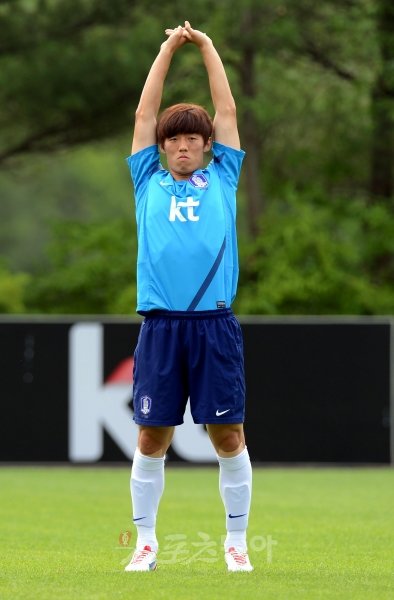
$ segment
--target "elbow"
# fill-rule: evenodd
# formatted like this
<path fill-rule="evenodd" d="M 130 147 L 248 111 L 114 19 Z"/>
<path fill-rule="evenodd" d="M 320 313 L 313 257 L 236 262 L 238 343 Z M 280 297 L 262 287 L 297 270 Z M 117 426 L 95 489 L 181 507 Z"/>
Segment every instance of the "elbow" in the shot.
<path fill-rule="evenodd" d="M 230 115 L 232 116 L 236 116 L 237 111 L 236 109 L 236 105 L 234 100 L 233 97 L 231 101 L 228 105 L 227 109 Z"/>
<path fill-rule="evenodd" d="M 137 107 L 134 117 L 135 117 L 135 121 L 140 120 L 144 113 L 144 112 L 141 108 Z"/>
<path fill-rule="evenodd" d="M 227 103 L 219 108 L 216 112 L 222 117 L 225 118 L 236 119 L 237 114 L 236 105 L 234 100 L 232 100 Z"/>
<path fill-rule="evenodd" d="M 154 114 L 150 111 L 147 111 L 146 109 L 138 107 L 136 110 L 135 115 L 135 123 L 150 124 L 153 122 L 156 126 L 156 118 Z"/>

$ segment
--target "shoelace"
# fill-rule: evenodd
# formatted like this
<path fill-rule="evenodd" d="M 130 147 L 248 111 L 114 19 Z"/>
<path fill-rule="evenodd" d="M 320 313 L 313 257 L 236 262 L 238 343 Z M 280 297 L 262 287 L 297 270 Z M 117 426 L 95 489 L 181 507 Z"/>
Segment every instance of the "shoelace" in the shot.
<path fill-rule="evenodd" d="M 238 551 L 233 547 L 230 547 L 228 551 L 234 559 L 236 563 L 240 565 L 244 565 L 247 563 L 246 554 Z"/>
<path fill-rule="evenodd" d="M 133 558 L 133 563 L 135 564 L 140 562 L 152 551 L 150 547 L 149 546 L 145 546 L 143 549 L 135 553 L 135 555 Z"/>

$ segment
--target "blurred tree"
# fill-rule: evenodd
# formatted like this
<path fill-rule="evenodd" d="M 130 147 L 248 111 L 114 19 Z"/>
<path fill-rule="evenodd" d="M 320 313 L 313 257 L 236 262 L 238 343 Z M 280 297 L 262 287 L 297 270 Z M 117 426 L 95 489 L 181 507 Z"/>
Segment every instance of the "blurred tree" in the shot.
<path fill-rule="evenodd" d="M 126 0 L 61 0 L 54 2 L 47 0 L 5 0 L 0 5 L 0 125 L 2 133 L 0 144 L 0 162 L 20 154 L 36 151 L 48 151 L 118 134 L 131 119 L 131 106 L 139 94 L 148 61 L 155 51 L 163 28 L 147 13 L 142 15 L 137 2 L 132 8 Z"/>
<path fill-rule="evenodd" d="M 70 220 L 76 220 L 87 223 L 107 222 L 113 219 L 124 218 L 133 221 L 133 200 L 130 179 L 124 159 L 129 149 L 131 131 L 127 135 L 105 141 L 80 146 L 68 151 L 55 152 L 42 155 L 24 155 L 10 161 L 9 167 L 0 171 L 0 252 L 9 268 L 18 271 L 22 270 L 33 274 L 47 265 L 48 257 L 44 251 L 52 235 L 51 229 L 54 223 Z"/>
<path fill-rule="evenodd" d="M 387 206 L 381 203 L 371 207 L 364 201 L 345 202 L 338 200 L 333 204 L 327 203 L 327 198 L 321 195 L 317 204 L 315 195 L 295 193 L 290 187 L 283 199 L 269 205 L 264 216 L 264 234 L 241 248 L 241 261 L 242 265 L 239 291 L 234 309 L 241 314 L 391 314 L 394 306 L 394 221 Z M 376 256 L 392 256 L 379 272 L 368 267 L 376 263 Z"/>
<path fill-rule="evenodd" d="M 81 314 L 90 313 L 130 313 L 135 309 L 136 301 L 135 282 L 136 278 L 135 249 L 135 233 L 129 219 L 115 219 L 110 222 L 94 224 L 90 223 L 66 222 L 55 226 L 52 243 L 48 246 L 49 264 L 42 272 L 36 275 L 34 286 L 26 290 L 25 300 L 27 309 L 33 312 Z"/>
<path fill-rule="evenodd" d="M 30 278 L 26 273 L 12 273 L 2 264 L 0 264 L 0 313 L 23 313 L 26 308 L 24 302 L 24 297 Z"/>
<path fill-rule="evenodd" d="M 242 0 L 230 6 L 223 0 L 198 0 L 193 9 L 193 21 L 213 36 L 227 65 L 238 103 L 242 139 L 249 156 L 244 169 L 247 225 L 250 234 L 257 235 L 256 224 L 270 194 L 270 182 L 283 180 L 308 185 L 311 174 L 325 186 L 343 185 L 371 190 L 373 194 L 390 196 L 392 186 L 392 98 L 393 6 L 391 0 L 329 0 L 321 4 L 306 0 Z M 34 151 L 46 151 L 112 136 L 125 130 L 132 117 L 147 71 L 162 39 L 164 25 L 183 21 L 185 5 L 177 0 L 168 5 L 156 0 L 136 0 L 131 7 L 126 0 L 56 0 L 4 0 L 0 5 L 0 124 L 2 132 L 0 143 L 0 164 L 14 156 Z M 174 60 L 165 94 L 165 103 L 188 96 L 209 105 L 205 75 L 196 52 L 184 51 Z M 365 177 L 370 170 L 371 182 Z"/>
<path fill-rule="evenodd" d="M 229 4 L 227 0 L 196 0 L 191 15 L 180 0 L 164 3 L 160 0 L 111 0 L 0 0 L 0 167 L 6 175 L 0 179 L 1 193 L 0 251 L 11 248 L 18 259 L 6 263 L 32 267 L 36 249 L 45 238 L 45 227 L 54 220 L 79 219 L 81 223 L 60 224 L 34 286 L 27 290 L 28 309 L 56 312 L 121 312 L 134 303 L 134 271 L 124 260 L 132 251 L 131 266 L 135 263 L 134 228 L 130 222 L 121 226 L 111 222 L 120 209 L 117 197 L 125 194 L 124 187 L 113 184 L 120 174 L 97 154 L 97 140 L 126 139 L 146 74 L 163 38 L 164 26 L 181 24 L 185 17 L 213 37 L 226 66 L 237 103 L 242 144 L 247 152 L 239 194 L 239 209 L 243 265 L 239 305 L 241 312 L 368 312 L 385 311 L 392 300 L 391 288 L 394 275 L 391 221 L 393 184 L 393 0 L 328 0 L 320 4 L 311 0 L 242 0 Z M 197 49 L 187 45 L 174 59 L 165 88 L 164 105 L 180 100 L 200 102 L 212 110 L 205 73 Z M 58 154 L 60 167 L 38 155 L 91 143 L 91 151 Z M 102 146 L 102 152 L 115 153 L 119 164 L 128 150 L 128 146 Z M 112 272 L 104 252 L 121 268 Z M 108 192 L 101 193 L 108 175 Z M 110 293 L 101 290 L 103 280 Z"/>
<path fill-rule="evenodd" d="M 270 196 L 277 191 L 282 181 L 285 189 L 290 181 L 297 186 L 321 185 L 330 191 L 347 186 L 351 194 L 367 189 L 371 155 L 371 116 L 369 110 L 374 73 L 380 68 L 379 45 L 375 14 L 375 0 L 328 0 L 321 4 L 308 0 L 274 0 L 266 4 L 258 0 L 244 0 L 228 7 L 219 1 L 209 24 L 215 32 L 215 38 L 223 46 L 225 63 L 231 65 L 239 111 L 242 140 L 247 153 L 244 169 L 244 183 L 247 201 L 246 206 L 248 230 L 253 237 L 257 235 L 259 219 Z M 392 166 L 392 160 L 374 153 L 372 159 L 381 165 L 384 160 Z M 386 24 L 386 30 L 394 34 L 391 25 Z"/>
<path fill-rule="evenodd" d="M 381 197 L 392 199 L 394 192 L 394 3 L 390 0 L 376 0 L 377 4 L 376 17 L 377 37 L 380 54 L 380 66 L 376 73 L 375 80 L 372 87 L 371 106 L 373 127 L 372 132 L 371 155 L 371 179 L 370 184 L 371 200 Z"/>

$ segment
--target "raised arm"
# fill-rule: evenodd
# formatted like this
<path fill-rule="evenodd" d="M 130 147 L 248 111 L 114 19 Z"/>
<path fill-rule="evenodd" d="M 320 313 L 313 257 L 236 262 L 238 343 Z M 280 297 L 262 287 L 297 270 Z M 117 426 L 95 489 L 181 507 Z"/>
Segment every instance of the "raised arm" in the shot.
<path fill-rule="evenodd" d="M 214 137 L 216 141 L 237 149 L 241 148 L 237 124 L 236 111 L 236 106 L 222 61 L 210 38 L 205 34 L 197 30 L 192 29 L 190 23 L 186 20 L 184 30 L 184 34 L 188 40 L 198 46 L 202 56 L 208 75 L 212 100 L 215 110 L 214 123 Z"/>
<path fill-rule="evenodd" d="M 187 41 L 184 35 L 184 29 L 181 26 L 171 31 L 167 40 L 162 44 L 159 52 L 155 60 L 152 65 L 145 83 L 135 115 L 135 124 L 131 152 L 133 154 L 143 149 L 156 143 L 156 129 L 157 117 L 160 107 L 162 97 L 164 82 L 175 51 Z"/>

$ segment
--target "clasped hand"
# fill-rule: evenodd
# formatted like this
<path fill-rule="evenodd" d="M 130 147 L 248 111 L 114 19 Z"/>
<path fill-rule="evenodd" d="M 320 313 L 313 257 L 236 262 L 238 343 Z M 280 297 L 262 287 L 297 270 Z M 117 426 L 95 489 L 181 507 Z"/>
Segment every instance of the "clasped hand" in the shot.
<path fill-rule="evenodd" d="M 167 43 L 174 43 L 174 47 L 175 49 L 180 47 L 186 43 L 189 42 L 193 43 L 200 47 L 201 47 L 206 43 L 211 41 L 209 37 L 204 33 L 191 27 L 190 22 L 186 21 L 184 26 L 180 25 L 174 29 L 168 28 L 164 31 L 168 37 Z"/>

